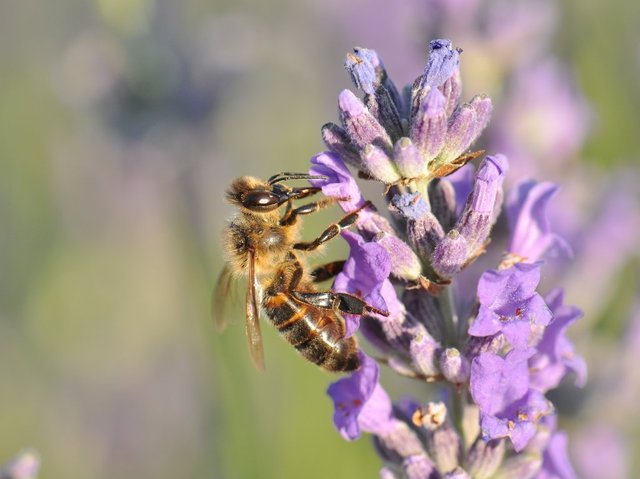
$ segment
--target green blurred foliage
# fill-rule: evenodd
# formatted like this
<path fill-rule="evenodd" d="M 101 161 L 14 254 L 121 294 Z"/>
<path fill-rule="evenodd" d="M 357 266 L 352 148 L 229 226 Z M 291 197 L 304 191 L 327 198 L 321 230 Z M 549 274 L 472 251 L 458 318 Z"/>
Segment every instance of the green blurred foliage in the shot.
<path fill-rule="evenodd" d="M 243 174 L 266 176 L 281 170 L 306 170 L 308 158 L 320 149 L 319 125 L 335 118 L 336 94 L 349 83 L 341 67 L 343 53 L 356 43 L 381 48 L 392 72 L 394 52 L 384 51 L 384 38 L 355 38 L 352 31 L 335 29 L 325 11 L 320 16 L 315 3 L 281 0 L 268 2 L 115 0 L 61 0 L 39 5 L 12 0 L 0 3 L 0 239 L 0 381 L 0 458 L 8 458 L 27 445 L 38 449 L 43 461 L 42 477 L 108 479 L 125 477 L 182 478 L 375 478 L 380 464 L 367 439 L 344 443 L 331 424 L 332 406 L 324 391 L 333 378 L 304 361 L 268 327 L 264 327 L 267 373 L 255 372 L 247 355 L 240 306 L 230 312 L 230 326 L 217 336 L 208 317 L 210 291 L 222 263 L 219 234 L 230 211 L 223 203 L 223 190 L 233 177 Z M 611 167 L 620 162 L 638 162 L 639 61 L 638 2 L 565 1 L 557 49 L 576 67 L 579 80 L 599 117 L 599 126 L 587 145 L 586 159 Z M 211 85 L 194 73 L 194 84 L 214 98 L 205 116 L 188 104 L 182 117 L 174 112 L 184 99 L 169 97 L 186 65 L 213 71 Z M 147 68 L 126 55 L 140 42 L 160 55 Z M 333 211 L 309 220 L 305 231 L 310 237 L 339 213 Z M 101 96 L 112 76 L 124 79 L 124 94 Z M 346 254 L 343 245 L 329 247 L 327 257 L 336 258 Z M 128 75 L 140 67 L 149 74 L 140 81 Z M 398 21 L 389 5 L 388 21 Z M 134 116 L 137 124 L 125 125 Z"/>

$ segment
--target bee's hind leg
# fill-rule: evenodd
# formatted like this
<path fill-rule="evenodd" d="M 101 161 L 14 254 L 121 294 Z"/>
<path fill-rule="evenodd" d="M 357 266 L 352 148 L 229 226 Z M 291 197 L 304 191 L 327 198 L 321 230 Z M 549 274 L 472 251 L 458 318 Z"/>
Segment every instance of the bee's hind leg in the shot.
<path fill-rule="evenodd" d="M 292 291 L 293 297 L 302 302 L 318 308 L 329 309 L 342 313 L 360 315 L 370 313 L 379 314 L 388 317 L 389 313 L 381 310 L 370 305 L 360 298 L 354 295 L 332 291 L 322 292 L 308 292 Z"/>

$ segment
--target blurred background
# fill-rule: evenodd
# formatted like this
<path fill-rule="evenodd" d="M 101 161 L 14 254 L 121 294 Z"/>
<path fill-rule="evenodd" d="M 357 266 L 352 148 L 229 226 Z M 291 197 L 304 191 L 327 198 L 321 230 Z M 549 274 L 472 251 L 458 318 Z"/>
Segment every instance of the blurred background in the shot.
<path fill-rule="evenodd" d="M 512 162 L 511 183 L 526 175 L 557 182 L 564 188 L 556 200 L 553 221 L 574 246 L 575 258 L 552 265 L 547 283 L 567 287 L 568 300 L 585 310 L 585 318 L 573 328 L 573 337 L 589 364 L 591 378 L 586 390 L 563 387 L 556 398 L 570 434 L 573 459 L 582 477 L 638 477 L 640 373 L 634 367 L 640 361 L 639 222 L 640 3 L 633 0 L 602 2 L 595 0 L 533 1 L 437 0 L 370 1 L 254 0 L 59 0 L 44 2 L 5 0 L 0 3 L 0 377 L 0 463 L 28 445 L 42 456 L 42 478 L 376 478 L 380 464 L 367 438 L 346 444 L 332 427 L 332 405 L 324 390 L 334 377 L 305 362 L 265 324 L 266 374 L 258 373 L 249 363 L 240 304 L 230 310 L 230 327 L 218 336 L 209 317 L 210 294 L 222 262 L 220 233 L 230 212 L 222 193 L 233 178 L 244 174 L 265 177 L 282 170 L 306 171 L 310 157 L 321 150 L 320 125 L 336 119 L 337 94 L 351 84 L 342 66 L 344 54 L 355 45 L 377 49 L 397 85 L 410 83 L 424 68 L 430 38 L 447 37 L 462 49 L 463 98 L 485 91 L 496 104 L 492 124 L 483 141 L 489 150 L 507 152 Z M 394 398 L 408 392 L 426 397 L 420 386 L 386 375 L 383 380 Z M 335 209 L 305 222 L 305 234 L 311 238 L 341 213 Z M 328 259 L 344 258 L 347 249 L 339 243 L 328 248 Z"/>

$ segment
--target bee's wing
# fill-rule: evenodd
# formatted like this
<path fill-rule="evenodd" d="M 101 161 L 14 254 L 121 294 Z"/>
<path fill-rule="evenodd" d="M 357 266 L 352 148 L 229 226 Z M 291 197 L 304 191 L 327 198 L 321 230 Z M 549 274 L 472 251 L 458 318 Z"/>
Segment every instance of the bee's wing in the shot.
<path fill-rule="evenodd" d="M 259 312 L 257 300 L 256 287 L 255 256 L 255 252 L 249 252 L 249 281 L 246 298 L 246 317 L 245 328 L 248 341 L 249 349 L 253 363 L 261 371 L 265 371 L 263 346 L 259 321 Z"/>
<path fill-rule="evenodd" d="M 220 331 L 226 326 L 227 319 L 225 313 L 225 307 L 229 299 L 234 279 L 228 266 L 226 264 L 219 275 L 212 295 L 211 312 L 216 329 Z"/>

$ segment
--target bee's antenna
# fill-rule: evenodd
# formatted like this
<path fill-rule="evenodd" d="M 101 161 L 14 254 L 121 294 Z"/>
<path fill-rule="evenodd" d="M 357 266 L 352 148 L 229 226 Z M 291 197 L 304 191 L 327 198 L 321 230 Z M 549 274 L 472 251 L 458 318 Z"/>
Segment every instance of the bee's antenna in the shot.
<path fill-rule="evenodd" d="M 281 172 L 269 178 L 268 182 L 269 186 L 283 181 L 299 179 L 312 179 L 325 180 L 329 178 L 322 175 L 310 175 L 306 173 L 301 173 Z"/>

